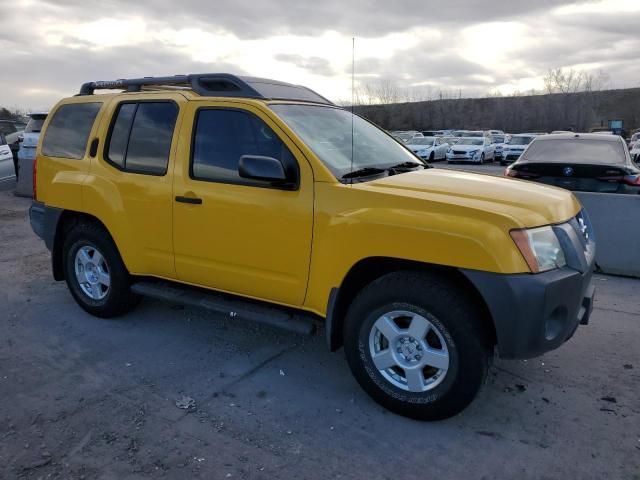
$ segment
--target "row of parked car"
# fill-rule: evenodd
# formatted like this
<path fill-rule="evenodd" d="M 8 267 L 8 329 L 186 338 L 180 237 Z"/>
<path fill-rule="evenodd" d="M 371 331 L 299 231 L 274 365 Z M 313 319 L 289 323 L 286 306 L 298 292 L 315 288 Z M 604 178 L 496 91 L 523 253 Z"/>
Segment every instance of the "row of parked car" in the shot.
<path fill-rule="evenodd" d="M 500 130 L 473 131 L 467 130 L 433 130 L 431 131 L 399 131 L 391 132 L 392 136 L 402 143 L 413 152 L 424 160 L 431 161 L 445 160 L 449 163 L 475 163 L 480 164 L 492 161 L 498 161 L 503 165 L 511 163 L 518 159 L 526 147 L 540 133 L 506 134 Z"/>
<path fill-rule="evenodd" d="M 495 159 L 504 165 L 511 164 L 505 171 L 506 176 L 543 183 L 575 191 L 585 191 L 607 193 L 640 194 L 640 132 L 634 133 L 627 144 L 623 138 L 610 132 L 582 133 L 555 131 L 550 134 L 540 133 L 527 133 L 510 135 L 500 131 L 441 131 L 411 131 L 391 132 L 394 137 L 421 158 L 428 161 L 466 162 L 481 163 Z"/>
<path fill-rule="evenodd" d="M 48 113 L 31 113 L 27 122 L 16 120 L 0 120 L 0 182 L 18 177 L 20 172 L 20 165 L 26 162 L 33 162 L 38 139 L 45 120 Z"/>

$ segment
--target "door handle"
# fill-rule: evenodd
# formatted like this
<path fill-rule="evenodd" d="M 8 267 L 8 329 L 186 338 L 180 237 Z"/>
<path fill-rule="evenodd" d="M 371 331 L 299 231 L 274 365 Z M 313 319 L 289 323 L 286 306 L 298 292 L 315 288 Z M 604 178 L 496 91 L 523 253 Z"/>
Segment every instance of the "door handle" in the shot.
<path fill-rule="evenodd" d="M 192 197 L 180 196 L 176 196 L 175 199 L 176 202 L 191 204 L 195 204 L 199 205 L 203 203 L 201 198 Z"/>

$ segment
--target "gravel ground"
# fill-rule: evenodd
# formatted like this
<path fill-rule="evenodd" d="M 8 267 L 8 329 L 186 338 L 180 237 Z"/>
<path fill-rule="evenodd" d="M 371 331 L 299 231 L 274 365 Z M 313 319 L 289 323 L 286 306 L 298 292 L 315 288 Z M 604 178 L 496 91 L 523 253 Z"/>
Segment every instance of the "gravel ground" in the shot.
<path fill-rule="evenodd" d="M 313 478 L 568 479 L 640 479 L 640 308 L 637 301 L 640 280 L 597 276 L 597 298 L 591 324 L 578 330 L 573 339 L 557 351 L 530 361 L 497 361 L 480 396 L 465 412 L 450 420 L 423 424 L 393 415 L 375 404 L 361 391 L 350 374 L 342 353 L 328 354 L 322 336 L 302 337 L 251 324 L 240 324 L 203 311 L 147 300 L 133 313 L 115 321 L 92 318 L 75 305 L 64 284 L 52 281 L 47 250 L 31 231 L 26 218 L 29 202 L 6 191 L 0 195 L 0 478 L 129 479 L 155 477 L 272 479 Z M 190 398 L 196 403 L 184 411 L 175 402 L 188 406 Z"/>

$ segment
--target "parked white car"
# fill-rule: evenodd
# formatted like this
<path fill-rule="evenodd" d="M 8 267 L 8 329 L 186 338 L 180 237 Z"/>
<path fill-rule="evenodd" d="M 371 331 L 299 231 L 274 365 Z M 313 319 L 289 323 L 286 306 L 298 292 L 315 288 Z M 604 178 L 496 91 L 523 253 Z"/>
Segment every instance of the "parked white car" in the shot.
<path fill-rule="evenodd" d="M 396 131 L 392 132 L 393 137 L 400 138 L 403 142 L 407 143 L 410 140 L 414 138 L 422 138 L 423 134 L 417 131 Z"/>
<path fill-rule="evenodd" d="M 632 159 L 635 163 L 640 163 L 640 140 L 637 140 L 631 147 L 630 151 L 630 155 Z"/>
<path fill-rule="evenodd" d="M 494 155 L 496 160 L 502 160 L 503 156 L 503 150 L 508 138 L 504 133 L 502 134 L 494 134 L 490 136 L 495 150 Z"/>
<path fill-rule="evenodd" d="M 637 145 L 636 141 L 637 142 L 640 141 L 640 132 L 636 132 L 631 135 L 631 136 L 628 144 L 630 149 L 635 145 Z"/>
<path fill-rule="evenodd" d="M 448 163 L 461 162 L 468 162 L 480 164 L 490 160 L 493 161 L 495 158 L 495 149 L 489 137 L 463 137 L 454 145 L 447 150 L 446 157 Z"/>
<path fill-rule="evenodd" d="M 450 145 L 441 137 L 431 137 L 413 138 L 406 143 L 406 147 L 409 149 L 422 159 L 430 161 L 445 160 L 447 151 Z"/>
<path fill-rule="evenodd" d="M 0 182 L 6 181 L 11 179 L 15 177 L 15 168 L 14 164 L 12 151 L 3 134 L 0 134 Z"/>
<path fill-rule="evenodd" d="M 484 137 L 486 136 L 484 131 L 462 131 L 459 136 L 462 137 Z"/>
<path fill-rule="evenodd" d="M 520 156 L 528 145 L 537 136 L 533 134 L 514 134 L 503 147 L 502 152 L 502 158 L 500 161 L 501 166 L 510 163 L 512 163 L 520 158 Z"/>

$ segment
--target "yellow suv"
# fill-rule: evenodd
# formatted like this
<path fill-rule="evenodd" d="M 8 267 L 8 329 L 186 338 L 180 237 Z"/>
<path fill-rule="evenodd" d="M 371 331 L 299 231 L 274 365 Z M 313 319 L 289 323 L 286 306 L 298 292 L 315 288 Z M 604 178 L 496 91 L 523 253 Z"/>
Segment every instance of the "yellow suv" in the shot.
<path fill-rule="evenodd" d="M 571 192 L 518 180 L 432 168 L 382 130 L 306 88 L 277 81 L 217 73 L 85 83 L 77 96 L 60 101 L 47 118 L 37 150 L 30 224 L 51 251 L 54 279 L 64 280 L 81 308 L 103 318 L 127 313 L 143 295 L 204 307 L 244 320 L 258 321 L 307 333 L 322 320 L 331 352 L 343 346 L 348 363 L 359 384 L 378 402 L 396 413 L 419 419 L 442 419 L 462 411 L 472 400 L 485 380 L 494 349 L 504 358 L 527 358 L 558 347 L 573 334 L 579 323 L 587 324 L 592 307 L 595 242 L 587 216 Z M 121 92 L 96 94 L 101 88 Z"/>

